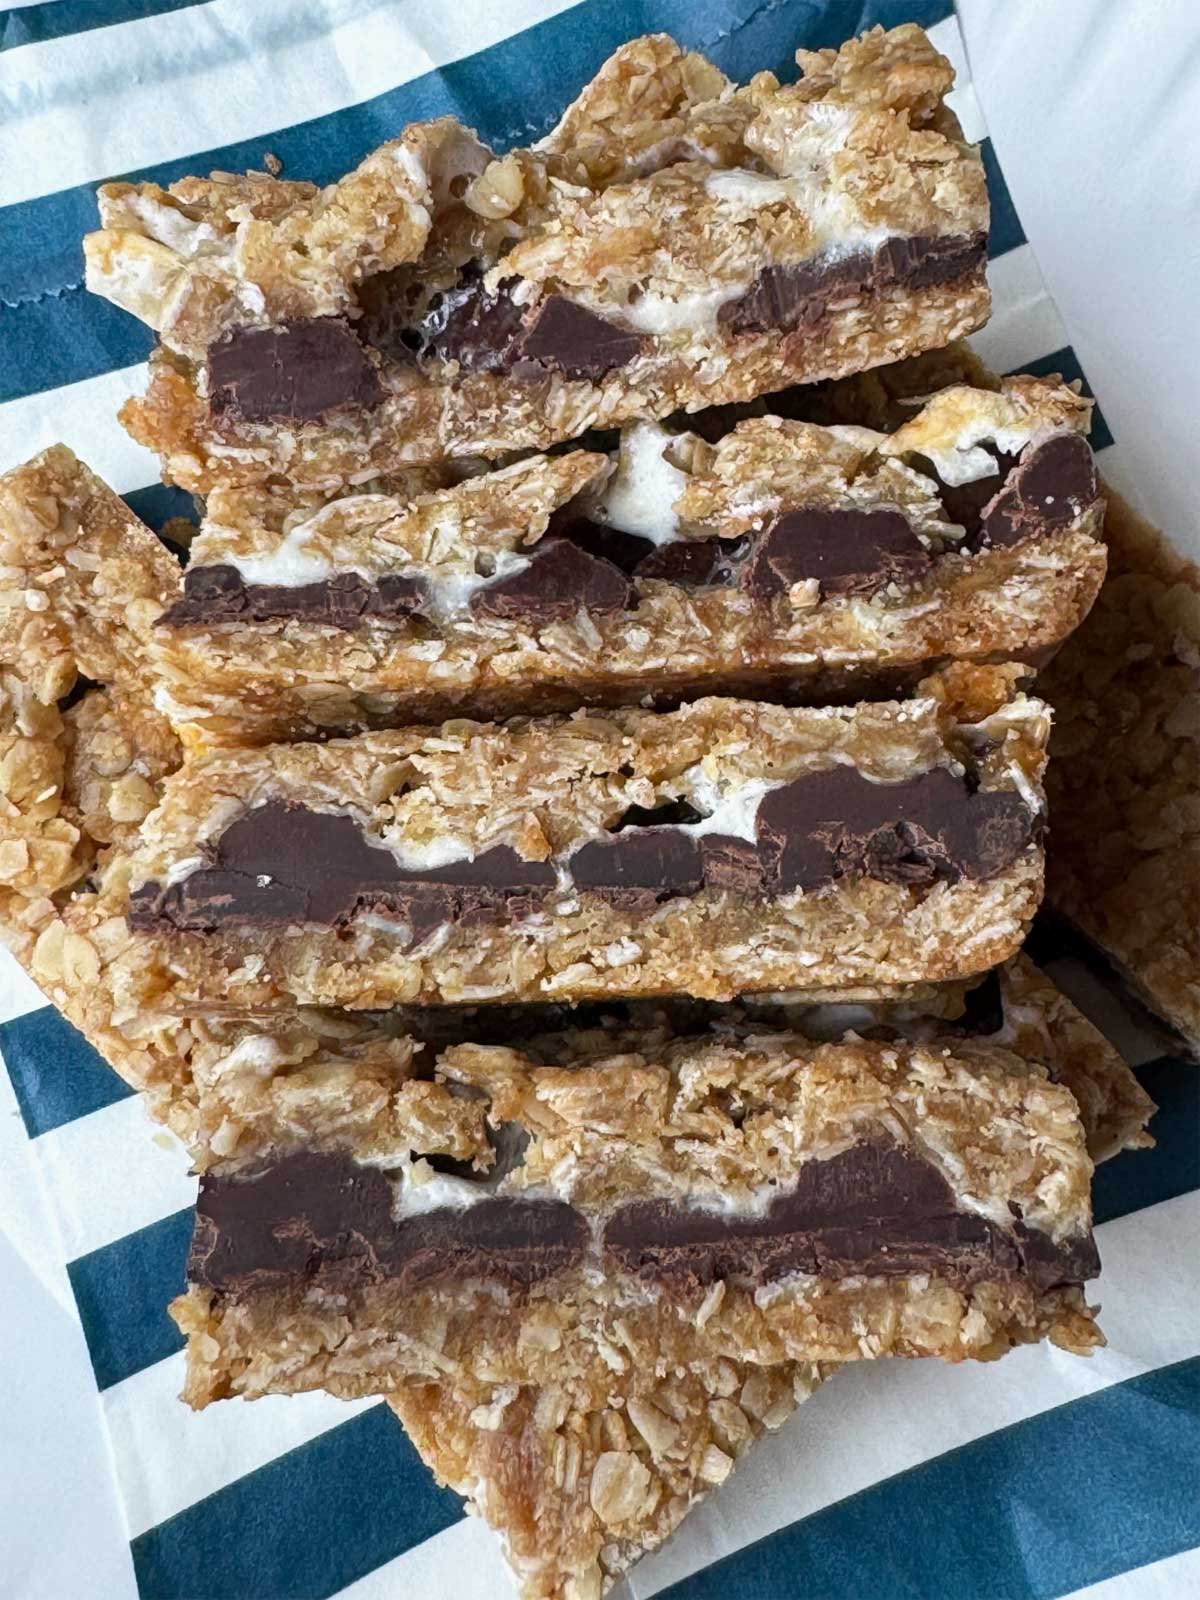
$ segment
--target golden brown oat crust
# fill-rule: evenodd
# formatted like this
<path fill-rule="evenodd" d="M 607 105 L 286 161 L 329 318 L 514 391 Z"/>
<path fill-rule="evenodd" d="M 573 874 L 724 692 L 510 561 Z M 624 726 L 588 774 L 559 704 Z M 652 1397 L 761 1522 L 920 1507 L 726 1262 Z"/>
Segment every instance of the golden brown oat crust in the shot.
<path fill-rule="evenodd" d="M 684 1375 L 609 1371 L 600 1382 L 567 1374 L 553 1385 L 407 1382 L 388 1401 L 428 1467 L 497 1532 L 522 1600 L 597 1600 L 642 1556 L 665 1541 L 706 1493 L 725 1479 L 762 1432 L 778 1430 L 822 1378 L 819 1367 L 796 1362 L 765 1368 L 720 1359 L 692 1362 Z"/>
<path fill-rule="evenodd" d="M 1200 573 L 1109 488 L 1106 526 L 1110 575 L 1090 616 L 1055 659 L 1042 680 L 1056 713 L 1049 786 L 1055 820 L 1048 852 L 1052 904 L 1111 956 L 1150 1007 L 1176 1027 L 1196 1051 L 1200 1048 L 1200 708 Z"/>
<path fill-rule="evenodd" d="M 32 940 L 54 915 L 55 904 L 93 868 L 99 848 L 132 840 L 142 819 L 156 802 L 161 778 L 179 762 L 179 747 L 168 725 L 152 707 L 153 676 L 145 652 L 153 622 L 180 582 L 177 562 L 117 497 L 64 446 L 56 446 L 0 477 L 0 777 L 0 878 L 6 936 L 14 949 L 28 959 Z M 89 689 L 64 711 L 59 708 L 81 677 L 118 687 Z"/>

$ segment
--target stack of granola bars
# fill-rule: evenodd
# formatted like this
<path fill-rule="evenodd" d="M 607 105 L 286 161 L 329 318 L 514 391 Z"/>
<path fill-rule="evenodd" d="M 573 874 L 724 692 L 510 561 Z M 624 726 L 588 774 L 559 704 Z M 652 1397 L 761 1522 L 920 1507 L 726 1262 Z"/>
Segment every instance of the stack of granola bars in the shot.
<path fill-rule="evenodd" d="M 1152 1105 L 1118 1055 L 1020 951 L 1043 891 L 1049 715 L 1034 678 L 1092 608 L 1105 574 L 1104 505 L 1087 442 L 1090 403 L 1057 378 L 991 376 L 956 341 L 985 322 L 987 201 L 982 165 L 944 104 L 952 69 L 914 25 L 807 53 L 794 85 L 762 72 L 743 87 L 661 35 L 619 49 L 538 145 L 497 155 L 451 118 L 408 128 L 328 189 L 263 173 L 104 187 L 87 251 L 89 286 L 158 330 L 149 388 L 122 416 L 199 510 L 160 539 L 62 446 L 0 479 L 0 911 L 9 941 L 40 985 L 187 1146 L 201 1177 L 186 1293 L 171 1310 L 188 1339 L 188 1402 L 312 1390 L 387 1398 L 430 1466 L 498 1530 L 523 1596 L 594 1600 L 841 1363 L 887 1356 L 989 1359 L 1042 1337 L 1082 1354 L 1102 1341 L 1083 1288 L 1098 1270 L 1089 1210 L 1092 1162 L 1146 1143 Z"/>

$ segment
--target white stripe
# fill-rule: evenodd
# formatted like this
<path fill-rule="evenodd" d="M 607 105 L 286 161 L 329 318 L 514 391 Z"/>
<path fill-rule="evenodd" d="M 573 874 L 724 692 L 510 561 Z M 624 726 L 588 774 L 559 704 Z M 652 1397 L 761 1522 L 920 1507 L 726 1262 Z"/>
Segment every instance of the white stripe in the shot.
<path fill-rule="evenodd" d="M 196 1413 L 178 1399 L 184 1383 L 184 1354 L 180 1352 L 110 1387 L 100 1397 L 110 1436 L 116 1472 L 132 1538 L 209 1495 L 380 1402 L 374 1398 L 353 1402 L 341 1402 L 323 1393 L 270 1397 L 252 1402 L 223 1401 Z"/>
<path fill-rule="evenodd" d="M 1200 1595 L 1200 1549 L 1192 1549 L 1127 1573 L 1119 1574 L 1066 1596 L 1063 1600 L 1179 1600 L 1183 1597 Z"/>
<path fill-rule="evenodd" d="M 0 949 L 0 1023 L 9 1021 L 42 1007 L 46 1004 L 45 998 L 14 957 L 6 950 Z"/>
<path fill-rule="evenodd" d="M 961 123 L 965 140 L 976 144 L 985 137 L 988 131 L 985 119 L 971 80 L 971 74 L 964 41 L 956 14 L 927 29 L 929 39 L 934 47 L 947 57 L 955 70 L 955 85 L 947 99 L 947 103 Z"/>
<path fill-rule="evenodd" d="M 987 273 L 993 300 L 992 314 L 987 326 L 972 336 L 970 342 L 978 355 L 996 372 L 1011 371 L 1070 343 L 1057 308 L 1049 295 L 1031 247 L 1026 243 L 990 261 Z"/>
<path fill-rule="evenodd" d="M 119 494 L 160 481 L 157 457 L 131 440 L 117 419 L 116 412 L 128 397 L 144 392 L 149 379 L 146 364 L 137 364 L 36 394 L 25 396 L 0 404 L 0 437 L 3 441 L 3 465 L 7 467 L 27 459 L 56 442 L 65 442 Z"/>
<path fill-rule="evenodd" d="M 111 1471 L 108 1443 L 96 1403 L 95 1387 L 76 1314 L 47 1287 L 36 1267 L 0 1227 L 0 1304 L 3 1308 L 3 1348 L 6 1373 L 12 1374 L 3 1400 L 3 1446 L 0 1450 L 0 1503 L 3 1507 L 3 1531 L 0 1535 L 0 1593 L 21 1600 L 139 1600 L 121 1509 Z M 5 1224 L 16 1232 L 17 1218 L 0 1208 Z M 0 1128 L 0 1155 L 5 1136 Z"/>
<path fill-rule="evenodd" d="M 760 1538 L 882 1480 L 1002 1428 L 1162 1366 L 1200 1354 L 1200 1325 L 1179 1310 L 1200 1300 L 1200 1255 L 1192 1246 L 1200 1223 L 1200 1191 L 1100 1226 L 1096 1231 L 1104 1267 L 1098 1295 L 1109 1348 L 1083 1360 L 1044 1344 L 1015 1351 L 997 1365 L 977 1363 L 948 1366 L 932 1361 L 861 1362 L 848 1366 L 810 1400 L 780 1433 L 763 1440 L 720 1492 L 695 1511 L 676 1540 L 640 1565 L 628 1581 L 631 1600 L 640 1600 Z"/>
<path fill-rule="evenodd" d="M 390 0 L 215 0 L 208 5 L 26 46 L 0 58 L 0 204 L 7 204 L 256 136 L 356 105 L 456 60 L 472 55 L 569 8 L 576 0 L 457 0 L 453 5 L 396 5 Z M 512 84 L 512 105 L 525 107 L 520 84 Z M 520 109 L 514 109 L 514 134 L 522 128 Z"/>
<path fill-rule="evenodd" d="M 174 1136 L 150 1120 L 139 1096 L 128 1096 L 40 1135 L 33 1146 L 49 1189 L 55 1196 L 67 1261 L 72 1261 L 195 1203 L 197 1184 L 186 1151 Z"/>

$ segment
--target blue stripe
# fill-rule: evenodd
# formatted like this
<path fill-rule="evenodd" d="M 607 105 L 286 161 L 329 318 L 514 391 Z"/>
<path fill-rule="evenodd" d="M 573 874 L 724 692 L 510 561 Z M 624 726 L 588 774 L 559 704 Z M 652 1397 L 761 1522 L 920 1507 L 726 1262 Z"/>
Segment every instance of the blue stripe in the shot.
<path fill-rule="evenodd" d="M 320 1600 L 455 1523 L 462 1515 L 459 1498 L 437 1487 L 389 1410 L 380 1404 L 240 1479 L 138 1537 L 131 1546 L 139 1593 L 146 1600 Z"/>
<path fill-rule="evenodd" d="M 185 1267 L 193 1220 L 193 1210 L 188 1207 L 69 1263 L 67 1268 L 98 1388 L 102 1390 L 183 1348 L 183 1339 L 166 1312 L 167 1302 L 185 1289 Z"/>
<path fill-rule="evenodd" d="M 18 9 L 0 11 L 0 52 L 26 45 L 196 6 L 202 0 L 44 0 L 40 3 Z"/>
<path fill-rule="evenodd" d="M 1195 1491 L 1200 1445 L 1200 1360 L 1192 1360 L 1146 1374 L 989 1435 L 831 1506 L 735 1554 L 663 1592 L 678 1600 L 882 1600 L 1047 1600 L 1200 1545 L 1200 1497 Z"/>
<path fill-rule="evenodd" d="M 1036 376 L 1059 375 L 1067 382 L 1079 380 L 1083 395 L 1094 398 L 1093 391 L 1072 348 L 1068 346 L 1041 358 L 1025 363 L 1019 370 Z M 1102 450 L 1114 443 L 1114 437 L 1099 406 L 1095 404 L 1092 417 L 1092 425 L 1089 440 L 1094 451 Z"/>
<path fill-rule="evenodd" d="M 199 520 L 196 502 L 190 494 L 183 490 L 163 484 L 153 484 L 123 495 L 124 501 L 137 516 L 157 533 L 161 531 L 166 522 L 173 518 L 183 517 L 195 523 Z"/>
<path fill-rule="evenodd" d="M 324 184 L 335 180 L 409 121 L 465 111 L 487 141 L 499 148 L 540 136 L 609 53 L 630 36 L 661 28 L 707 53 L 730 75 L 743 78 L 759 68 L 770 68 L 783 78 L 795 77 L 794 52 L 798 45 L 829 45 L 879 21 L 889 26 L 907 18 L 931 25 L 953 14 L 949 0 L 841 0 L 833 6 L 815 6 L 808 0 L 728 0 L 699 8 L 689 0 L 591 0 L 474 56 L 448 65 L 363 104 L 259 137 L 126 174 L 167 184 L 197 171 L 261 169 L 267 151 L 280 157 L 288 173 Z M 86 328 L 96 299 L 82 291 L 81 235 L 97 225 L 93 183 L 18 203 L 0 211 L 6 246 L 0 258 L 0 301 L 8 305 L 6 346 L 0 350 L 0 395 L 33 393 L 109 369 L 96 364 L 101 350 L 113 350 L 111 365 L 127 365 L 143 356 L 145 343 L 117 339 L 110 327 L 71 339 L 50 377 L 28 359 L 46 322 L 36 309 L 51 295 L 51 315 L 69 299 L 79 300 L 78 327 Z M 511 85 L 521 85 L 521 104 L 541 108 L 536 122 L 522 124 L 514 118 Z"/>
<path fill-rule="evenodd" d="M 0 371 L 0 402 L 59 387 L 146 361 L 155 343 L 154 332 L 143 323 L 115 305 L 78 287 L 1 309 L 5 334 Z"/>
<path fill-rule="evenodd" d="M 0 1025 L 0 1047 L 28 1136 L 32 1138 L 131 1095 L 133 1091 L 108 1067 L 99 1054 L 55 1008 L 47 1006 Z"/>
<path fill-rule="evenodd" d="M 1128 1151 L 1098 1167 L 1093 1182 L 1093 1210 L 1098 1224 L 1200 1189 L 1200 1074 L 1195 1065 L 1180 1058 L 1165 1057 L 1137 1069 L 1137 1077 L 1159 1108 L 1149 1127 L 1157 1142 L 1153 1151 Z"/>
<path fill-rule="evenodd" d="M 995 258 L 1025 243 L 1026 237 L 990 138 L 981 140 L 980 152 L 987 183 L 991 215 L 988 247 L 989 257 Z"/>

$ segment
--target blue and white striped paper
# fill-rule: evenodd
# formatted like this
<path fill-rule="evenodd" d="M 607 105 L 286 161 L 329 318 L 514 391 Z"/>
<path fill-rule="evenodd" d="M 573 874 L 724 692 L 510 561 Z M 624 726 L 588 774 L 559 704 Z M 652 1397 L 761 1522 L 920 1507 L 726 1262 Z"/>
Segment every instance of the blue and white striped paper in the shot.
<path fill-rule="evenodd" d="M 969 137 L 982 140 L 992 194 L 993 320 L 975 342 L 993 367 L 1082 375 L 1010 199 L 969 79 L 958 28 L 948 0 L 584 0 L 390 0 L 59 0 L 0 11 L 0 469 L 62 437 L 156 526 L 186 506 L 114 420 L 120 402 L 143 387 L 150 336 L 138 322 L 83 291 L 79 236 L 94 223 L 94 184 L 117 174 L 168 182 L 188 172 L 258 166 L 271 151 L 292 175 L 330 181 L 409 120 L 454 111 L 496 146 L 538 137 L 614 46 L 639 32 L 665 28 L 739 79 L 764 66 L 791 77 L 796 46 L 832 45 L 876 22 L 921 21 L 960 70 L 954 104 Z M 31 1395 L 50 1395 L 31 1433 L 27 1408 L 0 1432 L 15 1486 L 0 1524 L 0 1593 L 49 1600 L 282 1600 L 503 1597 L 508 1579 L 490 1535 L 432 1482 L 384 1406 L 311 1396 L 215 1406 L 197 1417 L 177 1402 L 183 1354 L 164 1305 L 181 1287 L 193 1186 L 183 1153 L 10 963 L 0 973 L 0 1283 L 0 1337 L 34 1328 L 13 1353 Z M 1086 1363 L 1046 1348 L 1020 1350 L 998 1367 L 864 1366 L 828 1385 L 627 1582 L 630 1596 L 667 1592 L 681 1600 L 835 1600 L 1019 1600 L 1078 1593 L 1132 1600 L 1200 1593 L 1200 1259 L 1200 1083 L 1185 1065 L 1150 1058 L 1139 1071 L 1161 1106 L 1156 1152 L 1127 1154 L 1101 1171 L 1096 1192 L 1108 1350 Z M 1092 441 L 1110 467 L 1116 447 L 1098 410 Z"/>

